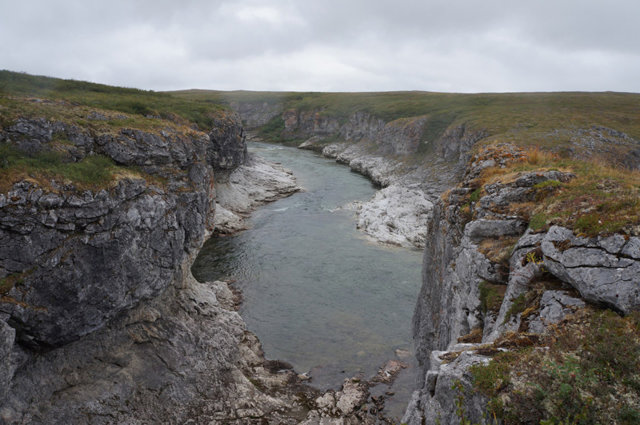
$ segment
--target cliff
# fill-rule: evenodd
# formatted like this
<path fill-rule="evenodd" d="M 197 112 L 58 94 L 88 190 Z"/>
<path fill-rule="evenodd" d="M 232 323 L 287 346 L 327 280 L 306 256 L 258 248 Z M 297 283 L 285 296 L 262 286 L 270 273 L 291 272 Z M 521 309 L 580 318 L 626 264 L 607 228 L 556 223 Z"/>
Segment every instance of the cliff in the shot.
<path fill-rule="evenodd" d="M 424 258 L 423 281 L 414 316 L 414 334 L 417 358 L 422 368 L 418 390 L 414 394 L 403 421 L 409 424 L 434 423 L 539 423 L 543 420 L 584 423 L 598 422 L 623 423 L 636 412 L 640 395 L 633 387 L 638 375 L 620 365 L 629 363 L 636 367 L 639 359 L 627 356 L 625 349 L 635 353 L 640 348 L 634 311 L 640 310 L 640 292 L 636 275 L 640 264 L 638 217 L 635 207 L 621 205 L 638 203 L 637 173 L 623 172 L 592 163 L 587 169 L 579 162 L 563 162 L 557 157 L 546 155 L 544 160 L 538 158 L 539 153 L 504 144 L 483 149 L 472 158 L 461 184 L 447 193 L 436 203 Z M 632 326 L 614 338 L 602 334 Z M 595 205 L 601 212 L 595 222 L 589 221 Z M 608 367 L 592 360 L 607 357 Z M 626 393 L 624 400 L 613 394 Z M 631 316 L 624 318 L 608 311 Z M 600 397 L 611 392 L 611 399 Z"/>
<path fill-rule="evenodd" d="M 108 110 L 91 110 L 67 105 L 60 120 L 48 119 L 51 103 L 44 106 L 8 120 L 0 133 L 0 147 L 3 152 L 2 183 L 4 193 L 0 194 L 0 261 L 3 352 L 1 417 L 5 423 L 108 423 L 116 420 L 154 422 L 153 418 L 174 422 L 194 413 L 207 391 L 222 391 L 222 380 L 243 356 L 237 355 L 246 332 L 238 314 L 225 312 L 213 289 L 191 280 L 189 266 L 204 240 L 206 230 L 213 230 L 214 200 L 214 170 L 241 166 L 247 153 L 240 127 L 232 115 L 219 114 L 209 134 L 154 118 L 145 119 L 146 126 L 105 128 L 104 122 L 127 119 Z M 88 120 L 85 126 L 76 125 L 70 118 L 75 115 Z M 208 355 L 219 361 L 202 366 Z M 168 390 L 165 397 L 155 397 L 163 388 Z M 201 351 L 197 340 L 207 340 Z M 207 382 L 203 388 L 196 381 Z"/>

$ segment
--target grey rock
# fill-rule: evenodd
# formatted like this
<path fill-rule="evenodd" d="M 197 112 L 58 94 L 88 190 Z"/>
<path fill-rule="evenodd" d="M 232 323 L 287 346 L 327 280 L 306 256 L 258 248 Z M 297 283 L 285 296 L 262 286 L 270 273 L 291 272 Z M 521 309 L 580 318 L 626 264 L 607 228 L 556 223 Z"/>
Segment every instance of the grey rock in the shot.
<path fill-rule="evenodd" d="M 216 119 L 213 124 L 213 128 L 209 134 L 210 145 L 208 145 L 207 154 L 208 162 L 212 165 L 215 170 L 231 170 L 243 164 L 247 156 L 247 150 L 245 134 L 242 128 L 238 126 L 236 115 L 222 119 Z"/>
<path fill-rule="evenodd" d="M 477 364 L 485 364 L 489 362 L 490 358 L 475 354 L 471 348 L 461 352 L 459 356 L 450 363 L 443 363 L 438 357 L 447 352 L 436 352 L 429 369 L 432 376 L 436 376 L 432 391 L 419 390 L 413 393 L 412 398 L 402 422 L 411 425 L 420 425 L 426 423 L 462 424 L 462 417 L 474 424 L 487 424 L 486 413 L 487 398 L 474 390 L 473 379 L 469 371 L 470 366 Z M 462 406 L 456 405 L 459 399 L 463 400 Z"/>
<path fill-rule="evenodd" d="M 468 223 L 466 226 L 464 231 L 465 235 L 475 242 L 488 238 L 497 238 L 501 236 L 513 236 L 522 234 L 525 231 L 527 224 L 521 220 L 517 219 L 507 220 L 494 220 L 480 219 Z"/>
<path fill-rule="evenodd" d="M 258 206 L 292 194 L 300 190 L 292 173 L 281 166 L 264 160 L 256 156 L 250 155 L 248 161 L 228 174 L 218 173 L 218 183 L 216 187 L 216 212 L 214 224 L 214 232 L 220 234 L 230 234 L 247 228 L 246 217 Z"/>
<path fill-rule="evenodd" d="M 622 256 L 610 253 L 620 250 L 624 253 L 626 246 L 633 246 L 637 241 L 629 242 L 621 249 L 622 239 L 613 237 L 607 238 L 584 238 L 574 236 L 571 230 L 557 226 L 553 226 L 546 235 L 541 245 L 545 266 L 560 279 L 568 283 L 578 290 L 583 298 L 588 301 L 599 304 L 604 304 L 626 314 L 640 308 L 640 287 L 637 282 L 640 271 L 640 262 L 631 256 Z"/>
<path fill-rule="evenodd" d="M 0 363 L 0 401 L 4 399 L 9 390 L 11 381 L 17 365 L 12 360 L 12 355 L 15 338 L 15 329 L 9 326 L 5 321 L 0 319 L 0 358 L 3 360 Z"/>
<path fill-rule="evenodd" d="M 380 242 L 402 246 L 423 248 L 427 235 L 427 226 L 430 219 L 433 205 L 420 189 L 408 189 L 399 185 L 391 185 L 379 191 L 370 201 L 362 204 L 358 210 L 357 227 Z"/>
<path fill-rule="evenodd" d="M 123 164 L 140 166 L 149 173 L 166 178 L 166 187 L 156 187 L 143 179 L 123 178 L 113 187 L 96 191 L 79 191 L 72 185 L 59 186 L 54 182 L 52 191 L 28 182 L 18 182 L 3 197 L 0 216 L 0 276 L 15 275 L 19 278 L 0 306 L 10 316 L 9 324 L 16 329 L 18 341 L 30 346 L 43 348 L 67 343 L 99 329 L 122 312 L 158 295 L 182 276 L 186 260 L 194 255 L 204 239 L 205 230 L 212 227 L 214 206 L 212 187 L 213 169 L 207 164 L 212 147 L 209 138 L 201 133 L 184 134 L 167 131 L 164 136 L 125 128 L 116 136 L 98 135 L 99 143 L 95 143 L 81 130 L 66 124 L 37 119 L 20 121 L 7 132 L 7 140 L 14 140 L 19 133 L 29 140 L 37 140 L 41 150 L 47 147 L 54 132 L 64 132 L 78 148 L 86 142 L 87 152 L 96 150 Z"/>
<path fill-rule="evenodd" d="M 620 252 L 623 255 L 632 258 L 636 260 L 640 260 L 640 237 L 631 237 L 625 245 Z"/>
<path fill-rule="evenodd" d="M 294 390 L 314 394 L 313 390 L 287 386 L 295 377 L 295 372 L 275 373 L 268 372 L 259 342 L 247 330 L 240 316 L 231 308 L 229 300 L 233 298 L 224 282 L 199 283 L 188 276 L 180 289 L 173 287 L 157 298 L 129 311 L 106 327 L 75 342 L 30 358 L 16 373 L 0 413 L 4 423 L 57 424 L 166 423 L 247 423 L 253 417 L 263 417 L 271 423 L 298 423 L 285 413 L 298 403 Z M 280 397 L 270 396 L 271 392 L 280 392 Z"/>
<path fill-rule="evenodd" d="M 524 263 L 523 260 L 530 250 L 526 248 L 515 250 L 510 259 L 510 269 L 509 278 L 505 295 L 496 319 L 492 326 L 484 329 L 483 342 L 492 342 L 508 331 L 517 331 L 520 326 L 521 319 L 520 314 L 509 316 L 509 312 L 516 298 L 525 293 L 530 289 L 530 283 L 537 277 L 541 275 L 542 271 L 541 265 L 534 262 Z"/>
<path fill-rule="evenodd" d="M 540 302 L 540 314 L 529 322 L 529 331 L 536 333 L 543 333 L 548 325 L 558 323 L 568 315 L 577 309 L 585 306 L 584 300 L 571 296 L 564 291 L 552 290 L 548 290 L 543 293 Z"/>

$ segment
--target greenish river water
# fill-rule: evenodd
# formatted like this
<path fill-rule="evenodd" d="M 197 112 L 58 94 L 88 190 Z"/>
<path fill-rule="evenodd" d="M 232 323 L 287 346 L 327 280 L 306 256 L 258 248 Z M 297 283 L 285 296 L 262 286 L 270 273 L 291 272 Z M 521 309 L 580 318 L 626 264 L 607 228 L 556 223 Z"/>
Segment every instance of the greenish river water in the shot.
<path fill-rule="evenodd" d="M 271 161 L 278 162 L 293 171 L 304 191 L 259 208 L 251 217 L 251 229 L 233 236 L 211 238 L 202 249 L 192 269 L 197 280 L 236 279 L 235 285 L 245 296 L 240 311 L 249 328 L 261 339 L 267 358 L 283 360 L 293 364 L 298 373 L 310 371 L 313 385 L 320 388 L 338 388 L 344 378 L 361 373 L 368 379 L 388 360 L 396 358 L 396 349 L 411 350 L 411 319 L 420 283 L 421 255 L 419 251 L 383 246 L 372 242 L 356 229 L 353 211 L 338 208 L 354 201 L 366 201 L 374 195 L 375 189 L 367 179 L 332 161 L 311 152 L 275 145 L 251 143 L 250 150 Z M 400 404 L 406 404 L 413 373 L 405 373 L 394 387 L 399 403 L 394 413 L 400 413 Z"/>

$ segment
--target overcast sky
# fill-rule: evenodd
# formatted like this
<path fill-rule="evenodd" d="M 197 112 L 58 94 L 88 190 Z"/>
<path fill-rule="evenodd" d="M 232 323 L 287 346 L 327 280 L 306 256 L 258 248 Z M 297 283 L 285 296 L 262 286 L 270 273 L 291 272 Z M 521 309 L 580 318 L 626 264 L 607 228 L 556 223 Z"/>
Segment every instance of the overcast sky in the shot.
<path fill-rule="evenodd" d="M 9 70 L 156 90 L 193 88 L 224 89 L 331 91 L 422 90 L 456 92 L 555 91 L 559 90 L 620 91 L 640 92 L 640 0 L 424 0 L 420 1 L 348 0 L 245 0 L 227 1 L 181 0 L 112 0 L 106 1 L 0 0 L 0 68 Z"/>

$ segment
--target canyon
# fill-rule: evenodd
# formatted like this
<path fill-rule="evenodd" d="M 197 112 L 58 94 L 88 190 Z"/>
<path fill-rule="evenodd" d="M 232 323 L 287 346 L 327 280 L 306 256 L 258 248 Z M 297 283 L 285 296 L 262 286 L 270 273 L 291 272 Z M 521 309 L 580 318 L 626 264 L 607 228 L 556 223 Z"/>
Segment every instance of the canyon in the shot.
<path fill-rule="evenodd" d="M 607 323 L 632 351 L 638 348 L 635 316 L 640 307 L 640 218 L 637 213 L 639 148 L 633 105 L 625 96 L 602 97 L 622 118 L 596 118 L 571 102 L 583 95 L 557 94 L 583 115 L 568 125 L 534 123 L 542 115 L 528 114 L 523 122 L 494 122 L 498 114 L 477 115 L 496 99 L 459 98 L 479 109 L 424 113 L 304 106 L 280 95 L 258 101 L 235 94 L 203 93 L 148 94 L 123 90 L 118 96 L 152 97 L 158 113 L 138 114 L 123 106 L 89 106 L 60 97 L 47 97 L 37 93 L 2 92 L 0 143 L 3 156 L 0 201 L 0 420 L 4 423 L 135 423 L 272 423 L 345 424 L 389 422 L 370 389 L 390 371 L 383 368 L 376 379 L 346 378 L 341 388 L 319 392 L 285 362 L 266 359 L 260 343 L 237 312 L 240 296 L 226 281 L 197 282 L 190 273 L 192 264 L 207 237 L 238 232 L 248 226 L 246 219 L 255 207 L 301 190 L 290 171 L 247 153 L 246 138 L 266 139 L 313 150 L 364 175 L 381 188 L 371 200 L 349 206 L 358 213 L 355 225 L 378 242 L 424 250 L 422 285 L 413 317 L 417 384 L 404 415 L 403 423 L 511 423 L 553 420 L 577 419 L 596 402 L 598 414 L 614 423 L 632 423 L 640 398 L 636 388 L 637 357 L 617 359 L 632 372 L 610 371 L 625 398 L 596 399 L 591 374 L 574 397 L 577 411 L 567 411 L 558 382 L 521 367 L 554 361 L 579 373 L 578 366 L 605 348 L 575 341 L 559 347 L 565 329 L 587 338 Z M 213 103 L 199 103 L 197 96 L 209 96 L 223 106 L 189 118 L 174 112 L 176 99 L 185 99 L 188 112 Z M 550 396 L 535 393 L 532 382 L 549 384 Z M 481 377 L 494 371 L 484 388 Z M 417 95 L 398 93 L 402 100 Z M 160 101 L 173 102 L 167 111 Z M 434 94 L 437 104 L 447 100 Z"/>

